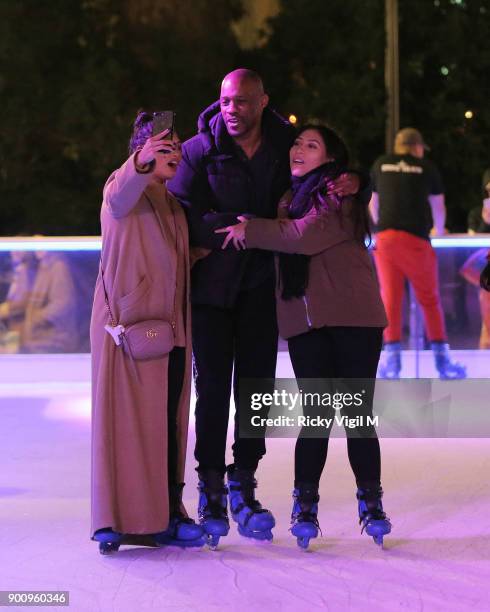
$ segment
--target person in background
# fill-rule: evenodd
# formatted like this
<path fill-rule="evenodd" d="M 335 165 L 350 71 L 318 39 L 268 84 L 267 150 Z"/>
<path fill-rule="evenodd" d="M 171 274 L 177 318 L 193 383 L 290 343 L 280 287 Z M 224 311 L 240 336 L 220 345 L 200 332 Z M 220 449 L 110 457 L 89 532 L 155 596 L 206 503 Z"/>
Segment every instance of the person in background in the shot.
<path fill-rule="evenodd" d="M 460 274 L 471 284 L 479 288 L 479 298 L 481 318 L 481 329 L 479 343 L 479 349 L 490 349 L 490 294 L 484 288 L 481 281 L 481 277 L 483 270 L 487 264 L 488 258 L 488 254 L 487 249 L 483 248 L 478 250 L 469 257 L 460 270 Z M 483 175 L 482 182 L 483 201 L 482 206 L 471 210 L 468 216 L 468 234 L 473 235 L 480 233 L 490 233 L 490 169 L 487 169 Z"/>
<path fill-rule="evenodd" d="M 484 198 L 490 196 L 490 168 L 487 168 L 484 172 L 482 176 L 482 193 Z"/>
<path fill-rule="evenodd" d="M 484 269 L 482 270 L 480 278 L 480 284 L 481 288 L 490 293 L 490 249 L 487 254 L 487 263 Z M 483 187 L 487 194 L 487 197 L 490 197 L 490 167 L 484 172 L 483 179 Z"/>
<path fill-rule="evenodd" d="M 67 258 L 60 252 L 36 251 L 35 255 L 38 262 L 37 270 L 33 286 L 26 304 L 25 317 L 21 330 L 20 351 L 27 353 L 68 353 L 76 351 L 79 343 L 79 335 L 77 315 L 77 300 L 75 284 Z"/>
<path fill-rule="evenodd" d="M 476 207 L 471 210 L 468 215 L 468 233 L 472 234 L 479 233 L 490 233 L 490 167 L 484 173 L 482 179 L 482 196 L 483 200 L 482 207 Z"/>
<path fill-rule="evenodd" d="M 480 277 L 480 284 L 481 288 L 487 292 L 490 292 L 490 249 L 487 254 L 487 263 L 485 267 L 482 271 Z"/>
<path fill-rule="evenodd" d="M 19 330 L 24 317 L 26 308 L 32 291 L 36 274 L 37 265 L 37 261 L 33 252 L 23 251 L 12 251 L 10 255 L 12 266 L 10 285 L 5 300 L 0 305 L 0 317 L 8 326 L 10 330 L 14 329 Z"/>
<path fill-rule="evenodd" d="M 436 254 L 430 242 L 430 235 L 441 236 L 445 234 L 446 213 L 442 180 L 434 163 L 424 157 L 427 147 L 420 132 L 413 128 L 404 128 L 397 133 L 394 145 L 394 153 L 382 156 L 376 160 L 372 168 L 373 195 L 370 204 L 371 216 L 377 228 L 374 256 L 383 299 L 388 318 L 388 326 L 384 332 L 384 343 L 387 356 L 379 371 L 380 377 L 394 379 L 399 378 L 401 367 L 402 301 L 406 278 L 411 283 L 423 312 L 426 330 L 434 356 L 436 368 L 441 379 L 457 379 L 466 377 L 466 367 L 451 360 L 440 297 Z"/>

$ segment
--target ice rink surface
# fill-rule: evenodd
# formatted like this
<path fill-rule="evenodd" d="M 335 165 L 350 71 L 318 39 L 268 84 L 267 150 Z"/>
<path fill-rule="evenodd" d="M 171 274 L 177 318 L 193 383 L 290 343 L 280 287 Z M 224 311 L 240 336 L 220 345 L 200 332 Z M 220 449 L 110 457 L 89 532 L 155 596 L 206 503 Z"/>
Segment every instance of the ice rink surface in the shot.
<path fill-rule="evenodd" d="M 19 369 L 22 361 L 5 362 L 0 378 L 0 410 L 2 430 L 0 449 L 0 590 L 61 590 L 70 592 L 70 610 L 130 611 L 147 610 L 181 611 L 310 610 L 489 610 L 490 576 L 490 441 L 486 439 L 381 439 L 385 509 L 393 522 L 393 533 L 386 537 L 383 551 L 358 528 L 354 480 L 348 464 L 345 439 L 332 439 L 327 466 L 322 480 L 319 519 L 324 534 L 311 547 L 311 552 L 301 552 L 289 531 L 294 440 L 271 439 L 258 473 L 260 501 L 274 513 L 277 522 L 273 544 L 256 544 L 238 535 L 234 524 L 217 551 L 124 547 L 112 557 L 99 556 L 96 543 L 89 540 L 90 426 L 89 386 L 87 382 L 88 361 L 48 359 L 49 376 L 34 361 L 23 364 L 30 372 L 27 383 Z M 196 517 L 197 483 L 192 454 L 194 438 L 191 426 L 184 499 L 191 515 Z M 279 376 L 289 376 L 285 355 L 281 353 Z M 72 371 L 60 383 L 62 368 Z M 474 360 L 483 365 L 481 352 Z"/>

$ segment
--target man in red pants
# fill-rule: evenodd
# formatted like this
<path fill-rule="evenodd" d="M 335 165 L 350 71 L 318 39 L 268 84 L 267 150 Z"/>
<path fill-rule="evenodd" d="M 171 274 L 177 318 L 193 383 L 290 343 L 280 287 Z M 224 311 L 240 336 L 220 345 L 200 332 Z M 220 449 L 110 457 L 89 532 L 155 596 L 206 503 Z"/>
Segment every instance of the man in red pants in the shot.
<path fill-rule="evenodd" d="M 401 365 L 402 303 L 405 279 L 411 283 L 423 312 L 426 330 L 435 358 L 435 364 L 441 379 L 454 379 L 466 377 L 466 368 L 450 359 L 444 320 L 439 295 L 437 260 L 429 238 L 432 226 L 434 235 L 443 235 L 446 215 L 442 181 L 436 166 L 424 157 L 426 146 L 420 132 L 413 128 L 406 128 L 399 131 L 395 139 L 395 152 L 378 158 L 372 168 L 373 194 L 370 204 L 371 215 L 378 228 L 374 255 L 384 303 L 389 323 L 384 333 L 385 348 L 388 358 L 380 367 L 380 377 L 393 379 L 399 377 Z"/>

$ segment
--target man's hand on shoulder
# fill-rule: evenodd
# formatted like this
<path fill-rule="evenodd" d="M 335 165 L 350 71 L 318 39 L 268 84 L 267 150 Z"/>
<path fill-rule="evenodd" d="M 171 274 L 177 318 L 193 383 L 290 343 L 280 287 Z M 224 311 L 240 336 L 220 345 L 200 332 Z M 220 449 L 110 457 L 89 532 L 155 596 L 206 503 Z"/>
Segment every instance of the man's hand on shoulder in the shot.
<path fill-rule="evenodd" d="M 348 172 L 342 174 L 334 180 L 327 182 L 327 195 L 333 195 L 344 196 L 357 194 L 359 191 L 361 183 L 360 176 L 356 173 L 346 173 Z"/>

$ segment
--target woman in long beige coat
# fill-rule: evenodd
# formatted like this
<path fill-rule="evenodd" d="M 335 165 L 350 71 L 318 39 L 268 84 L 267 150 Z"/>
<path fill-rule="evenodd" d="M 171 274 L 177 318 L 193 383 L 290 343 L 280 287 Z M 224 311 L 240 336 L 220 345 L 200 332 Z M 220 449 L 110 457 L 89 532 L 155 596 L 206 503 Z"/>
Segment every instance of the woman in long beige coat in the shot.
<path fill-rule="evenodd" d="M 202 528 L 189 519 L 182 504 L 182 495 L 190 397 L 191 350 L 189 296 L 189 256 L 188 233 L 185 215 L 177 202 L 166 190 L 165 181 L 174 176 L 182 155 L 177 136 L 167 139 L 168 131 L 152 136 L 153 115 L 139 112 L 130 144 L 130 158 L 108 178 L 105 186 L 101 215 L 103 245 L 100 270 L 96 285 L 91 325 L 92 369 L 92 538 L 99 541 L 102 554 L 117 549 L 121 543 L 203 545 Z M 162 319 L 174 324 L 175 348 L 166 356 L 145 360 L 131 360 L 104 326 L 127 325 L 153 319 Z"/>

